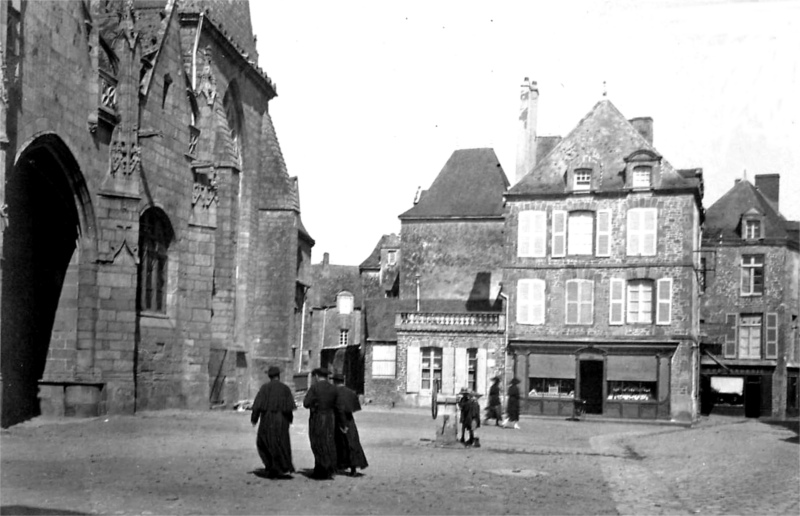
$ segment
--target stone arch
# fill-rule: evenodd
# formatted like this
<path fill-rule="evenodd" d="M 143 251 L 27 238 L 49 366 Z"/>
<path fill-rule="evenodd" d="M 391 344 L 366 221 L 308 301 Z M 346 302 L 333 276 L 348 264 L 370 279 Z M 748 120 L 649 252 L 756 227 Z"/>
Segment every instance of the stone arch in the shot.
<path fill-rule="evenodd" d="M 91 368 L 93 341 L 87 336 L 79 347 L 78 321 L 84 318 L 92 321 L 91 308 L 80 307 L 78 301 L 81 290 L 92 286 L 82 285 L 81 278 L 94 273 L 93 263 L 97 257 L 94 213 L 86 183 L 72 152 L 58 135 L 44 132 L 22 147 L 7 178 L 8 227 L 4 229 L 2 282 L 2 306 L 0 336 L 2 340 L 0 362 L 2 369 L 2 427 L 27 420 L 40 414 L 39 385 L 43 379 L 70 380 L 81 367 Z M 80 357 L 79 348 L 89 351 Z"/>

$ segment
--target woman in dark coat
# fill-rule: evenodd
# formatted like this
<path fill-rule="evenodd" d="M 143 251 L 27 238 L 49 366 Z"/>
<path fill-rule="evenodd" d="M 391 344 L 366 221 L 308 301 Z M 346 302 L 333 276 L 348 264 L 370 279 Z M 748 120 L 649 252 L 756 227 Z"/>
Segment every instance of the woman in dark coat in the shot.
<path fill-rule="evenodd" d="M 340 374 L 335 374 L 332 379 L 338 390 L 338 406 L 341 419 L 336 432 L 337 457 L 338 469 L 343 470 L 349 469 L 351 477 L 356 474 L 356 468 L 363 469 L 369 466 L 361 445 L 357 427 L 354 419 L 353 414 L 361 409 L 357 394 L 344 385 L 344 377 Z"/>
<path fill-rule="evenodd" d="M 502 403 L 500 397 L 499 377 L 492 378 L 492 385 L 489 390 L 488 397 L 488 402 L 486 410 L 486 424 L 490 419 L 494 419 L 496 426 L 500 426 L 500 422 L 502 418 Z"/>
<path fill-rule="evenodd" d="M 271 478 L 277 478 L 286 476 L 295 471 L 292 461 L 289 427 L 293 421 L 293 412 L 296 407 L 290 388 L 279 380 L 280 370 L 276 367 L 269 367 L 268 374 L 270 380 L 261 387 L 254 401 L 251 416 L 251 422 L 254 426 L 260 421 L 257 433 L 257 450 L 267 472 L 267 476 Z"/>
<path fill-rule="evenodd" d="M 506 422 L 512 422 L 514 425 L 514 429 L 520 429 L 518 423 L 519 419 L 520 399 L 520 392 L 517 386 L 520 382 L 517 378 L 513 378 L 510 383 L 507 393 L 508 398 L 507 403 L 507 420 L 503 426 L 506 426 Z"/>
<path fill-rule="evenodd" d="M 335 441 L 335 434 L 338 416 L 338 410 L 337 406 L 338 392 L 336 387 L 328 382 L 328 370 L 323 368 L 317 368 L 312 373 L 316 380 L 311 386 L 305 396 L 303 405 L 310 410 L 309 425 L 309 437 L 311 448 L 315 458 L 315 464 L 313 478 L 318 479 L 331 479 L 336 472 L 337 464 L 337 453 Z"/>

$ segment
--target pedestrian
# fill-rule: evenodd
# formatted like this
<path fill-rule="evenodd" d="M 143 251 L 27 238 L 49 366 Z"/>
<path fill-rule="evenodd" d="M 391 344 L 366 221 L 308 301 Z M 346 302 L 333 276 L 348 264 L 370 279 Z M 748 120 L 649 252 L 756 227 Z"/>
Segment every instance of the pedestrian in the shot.
<path fill-rule="evenodd" d="M 310 410 L 309 423 L 309 439 L 315 462 L 312 478 L 319 479 L 332 479 L 337 467 L 337 455 L 335 437 L 338 410 L 337 405 L 337 388 L 328 381 L 329 371 L 324 368 L 318 368 L 311 371 L 314 382 L 308 390 L 302 405 Z"/>
<path fill-rule="evenodd" d="M 259 455 L 263 463 L 269 478 L 285 478 L 295 471 L 293 466 L 289 431 L 289 427 L 293 422 L 293 411 L 297 408 L 290 388 L 280 381 L 280 371 L 279 367 L 271 366 L 267 372 L 269 381 L 261 386 L 252 405 L 251 422 L 254 427 L 259 422 L 256 442 Z"/>
<path fill-rule="evenodd" d="M 475 437 L 475 432 L 480 426 L 480 407 L 475 396 L 464 387 L 459 394 L 458 406 L 460 413 L 461 433 L 461 437 L 460 441 L 469 447 L 480 447 L 479 439 Z M 465 435 L 468 430 L 470 439 L 465 441 Z"/>
<path fill-rule="evenodd" d="M 502 403 L 500 397 L 499 377 L 494 377 L 488 394 L 488 402 L 486 410 L 486 418 L 485 423 L 488 423 L 490 419 L 494 419 L 496 426 L 500 426 L 502 417 Z"/>
<path fill-rule="evenodd" d="M 521 382 L 516 378 L 512 378 L 507 393 L 507 403 L 506 414 L 507 418 L 503 423 L 504 428 L 509 422 L 513 423 L 513 429 L 520 429 L 518 422 L 519 420 L 519 415 L 520 399 L 519 388 L 516 386 Z"/>
<path fill-rule="evenodd" d="M 338 405 L 340 420 L 336 430 L 337 464 L 339 470 L 349 470 L 350 476 L 355 476 L 357 468 L 362 470 L 369 466 L 363 450 L 355 420 L 353 414 L 361 409 L 358 396 L 355 392 L 344 385 L 344 376 L 338 373 L 333 375 L 333 381 L 338 391 Z"/>

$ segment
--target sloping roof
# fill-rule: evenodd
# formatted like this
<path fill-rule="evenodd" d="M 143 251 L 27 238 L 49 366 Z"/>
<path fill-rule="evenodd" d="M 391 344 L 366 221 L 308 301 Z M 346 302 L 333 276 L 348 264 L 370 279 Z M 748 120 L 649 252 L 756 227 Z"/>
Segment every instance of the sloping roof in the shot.
<path fill-rule="evenodd" d="M 624 188 L 624 178 L 622 173 L 626 167 L 625 159 L 635 151 L 646 150 L 658 155 L 653 145 L 649 143 L 609 100 L 605 99 L 597 103 L 593 108 L 568 135 L 564 138 L 524 177 L 509 191 L 509 195 L 543 194 L 559 194 L 568 192 L 564 177 L 569 167 L 575 160 L 588 158 L 598 164 L 600 178 L 594 191 L 612 191 Z M 677 188 L 692 188 L 698 186 L 698 179 L 682 177 L 667 161 L 662 159 L 659 177 L 654 178 L 653 189 L 658 190 Z"/>
<path fill-rule="evenodd" d="M 767 199 L 753 184 L 746 180 L 738 180 L 731 189 L 706 210 L 706 216 L 704 230 L 704 240 L 737 239 L 741 238 L 738 230 L 742 215 L 748 212 L 762 215 L 764 221 L 763 234 L 765 238 L 790 238 L 790 234 L 797 223 L 788 221 L 775 209 L 774 204 Z"/>
<path fill-rule="evenodd" d="M 394 234 L 386 234 L 388 235 L 383 235 L 369 256 L 360 264 L 359 269 L 380 269 L 381 263 L 381 250 L 387 248 L 399 249 L 400 245 L 400 239 L 398 235 Z"/>
<path fill-rule="evenodd" d="M 369 299 L 364 301 L 364 307 L 366 315 L 366 320 L 365 337 L 368 342 L 397 342 L 397 337 L 395 326 L 395 314 L 399 307 L 398 298 L 385 298 L 381 299 Z"/>
<path fill-rule="evenodd" d="M 503 215 L 503 195 L 510 184 L 493 149 L 489 148 L 455 150 L 428 190 L 424 192 L 415 206 L 401 215 L 400 219 L 455 217 L 494 217 Z"/>
<path fill-rule="evenodd" d="M 354 295 L 354 307 L 361 307 L 363 299 L 359 271 L 357 266 L 343 265 L 336 265 L 320 263 L 311 265 L 312 285 L 309 295 L 310 304 L 314 307 L 328 307 L 336 305 L 336 296 L 342 291 L 347 291 Z"/>

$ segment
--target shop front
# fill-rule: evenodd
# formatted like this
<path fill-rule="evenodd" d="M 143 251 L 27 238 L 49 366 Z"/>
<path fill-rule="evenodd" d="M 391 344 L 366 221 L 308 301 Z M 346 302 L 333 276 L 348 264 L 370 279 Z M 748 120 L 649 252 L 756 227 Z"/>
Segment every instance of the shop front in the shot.
<path fill-rule="evenodd" d="M 584 346 L 578 345 L 514 344 L 512 348 L 514 374 L 520 380 L 522 414 L 571 417 L 576 399 L 581 400 L 585 414 L 630 419 L 670 419 L 670 382 L 671 360 L 676 347 L 655 345 L 620 345 Z"/>

